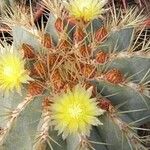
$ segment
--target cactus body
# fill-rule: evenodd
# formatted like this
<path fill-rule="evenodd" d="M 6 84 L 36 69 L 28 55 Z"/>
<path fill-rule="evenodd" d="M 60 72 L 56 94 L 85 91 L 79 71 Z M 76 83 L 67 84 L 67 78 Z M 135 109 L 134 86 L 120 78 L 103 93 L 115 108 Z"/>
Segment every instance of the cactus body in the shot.
<path fill-rule="evenodd" d="M 50 11 L 48 20 L 46 25 L 39 29 L 34 23 L 34 19 L 32 15 L 32 11 L 24 9 L 24 13 L 22 13 L 21 8 L 13 9 L 3 17 L 2 22 L 11 28 L 11 32 L 13 37 L 12 47 L 22 56 L 22 60 L 25 62 L 24 67 L 26 71 L 28 78 L 26 78 L 27 82 L 20 83 L 22 88 L 21 92 L 14 90 L 12 91 L 12 86 L 8 87 L 11 92 L 1 92 L 0 108 L 0 145 L 0 149 L 9 150 L 67 150 L 88 150 L 92 149 L 99 150 L 135 150 L 147 150 L 146 143 L 149 137 L 141 137 L 137 134 L 138 130 L 149 130 L 147 129 L 140 129 L 140 125 L 150 122 L 149 78 L 150 66 L 150 42 L 146 38 L 146 33 L 144 36 L 140 30 L 142 27 L 142 22 L 145 18 L 134 9 L 125 10 L 125 13 L 121 10 L 111 8 L 109 9 L 105 8 L 106 0 L 101 1 L 97 0 L 90 6 L 91 2 L 90 0 L 84 5 L 83 1 L 79 9 L 77 4 L 82 1 L 78 0 L 73 0 L 69 2 L 59 1 L 43 0 L 42 4 L 44 8 Z M 3 40 L 0 48 L 2 52 L 9 46 Z M 89 17 L 84 15 L 86 7 L 91 7 Z M 100 8 L 93 9 L 95 3 Z M 139 39 L 143 36 L 143 41 L 139 43 Z M 1 90 L 4 82 L 0 83 Z M 1 72 L 3 71 L 0 63 Z"/>

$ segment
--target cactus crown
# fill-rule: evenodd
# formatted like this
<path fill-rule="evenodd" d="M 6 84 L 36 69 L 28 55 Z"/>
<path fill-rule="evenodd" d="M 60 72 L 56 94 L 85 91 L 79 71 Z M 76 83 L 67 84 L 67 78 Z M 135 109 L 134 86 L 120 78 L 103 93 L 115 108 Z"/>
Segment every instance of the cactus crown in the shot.
<path fill-rule="evenodd" d="M 48 15 L 48 20 L 45 27 L 43 22 L 41 29 L 34 24 L 34 17 L 31 7 L 30 10 L 23 7 L 24 13 L 21 11 L 22 7 L 18 7 L 18 10 L 14 9 L 8 9 L 2 18 L 2 22 L 10 28 L 13 39 L 12 46 L 6 47 L 4 41 L 1 41 L 0 66 L 0 87 L 6 91 L 15 91 L 8 96 L 4 96 L 0 102 L 2 108 L 0 111 L 1 116 L 0 119 L 0 143 L 5 149 L 28 150 L 37 150 L 56 149 L 73 150 L 80 149 L 112 150 L 121 149 L 125 150 L 134 149 L 142 149 L 146 150 L 146 141 L 136 133 L 140 125 L 149 121 L 149 77 L 150 59 L 149 55 L 150 43 L 147 39 L 147 34 L 142 35 L 145 28 L 143 24 L 145 17 L 134 8 L 127 10 L 112 8 L 107 9 L 106 0 L 89 0 L 85 1 L 81 0 L 70 0 L 66 2 L 59 0 L 43 0 L 41 4 L 41 12 L 45 10 Z M 18 95 L 14 89 L 20 90 L 22 87 L 22 95 Z M 140 41 L 142 36 L 145 37 Z"/>

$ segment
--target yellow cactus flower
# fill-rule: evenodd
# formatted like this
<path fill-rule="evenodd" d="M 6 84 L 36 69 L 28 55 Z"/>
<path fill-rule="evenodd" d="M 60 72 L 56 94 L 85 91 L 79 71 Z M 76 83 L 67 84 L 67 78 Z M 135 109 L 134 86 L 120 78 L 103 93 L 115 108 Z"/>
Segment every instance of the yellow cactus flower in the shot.
<path fill-rule="evenodd" d="M 27 73 L 27 72 L 24 68 L 25 63 L 21 55 L 14 51 L 12 47 L 6 46 L 4 47 L 0 47 L 0 90 L 4 91 L 4 93 L 9 93 L 10 91 L 17 90 L 17 92 L 20 92 L 21 86 L 22 83 L 26 83 L 30 78 Z"/>
<path fill-rule="evenodd" d="M 68 9 L 70 13 L 75 19 L 80 19 L 78 20 L 83 19 L 85 21 L 90 21 L 96 18 L 101 16 L 101 14 L 106 10 L 102 8 L 104 7 L 104 6 L 107 2 L 107 0 L 70 0 L 69 2 Z"/>
<path fill-rule="evenodd" d="M 64 139 L 69 135 L 77 135 L 75 134 L 87 135 L 87 137 L 90 133 L 90 130 L 92 125 L 97 126 L 102 124 L 97 117 L 102 114 L 103 114 L 104 110 L 100 109 L 97 105 L 96 99 L 94 98 L 90 98 L 91 96 L 91 90 L 85 90 L 81 85 L 77 85 L 73 90 L 56 97 L 52 106 L 52 117 L 55 128 L 55 130 L 58 130 L 58 134 L 62 134 L 63 139 Z"/>

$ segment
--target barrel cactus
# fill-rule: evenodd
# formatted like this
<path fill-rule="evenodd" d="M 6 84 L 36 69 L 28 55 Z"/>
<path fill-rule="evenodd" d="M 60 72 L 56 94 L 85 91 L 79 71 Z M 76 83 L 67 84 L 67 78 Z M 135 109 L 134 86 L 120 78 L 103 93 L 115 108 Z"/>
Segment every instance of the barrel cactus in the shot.
<path fill-rule="evenodd" d="M 150 47 L 150 42 L 147 38 L 147 32 L 141 32 L 146 29 L 142 24 L 146 18 L 134 8 L 126 10 L 111 8 L 107 8 L 107 0 L 71 0 L 67 1 L 57 0 L 44 0 L 40 3 L 47 13 L 48 19 L 45 26 L 44 20 L 41 27 L 34 24 L 34 18 L 32 8 L 29 9 L 22 6 L 14 6 L 4 13 L 1 21 L 10 28 L 13 39 L 10 45 L 6 42 L 7 39 L 0 42 L 0 91 L 1 89 L 0 110 L 0 149 L 8 150 L 92 150 L 144 150 L 148 149 L 146 145 L 149 139 L 146 135 L 142 137 L 137 134 L 138 130 L 149 130 L 139 126 L 150 121 L 149 99 L 150 55 L 149 51 Z"/>

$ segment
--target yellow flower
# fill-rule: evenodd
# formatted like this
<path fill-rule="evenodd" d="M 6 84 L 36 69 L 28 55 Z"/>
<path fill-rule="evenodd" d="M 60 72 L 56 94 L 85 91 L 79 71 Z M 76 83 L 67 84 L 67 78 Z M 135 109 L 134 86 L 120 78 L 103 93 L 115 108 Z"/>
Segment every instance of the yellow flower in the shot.
<path fill-rule="evenodd" d="M 26 81 L 31 79 L 30 78 L 27 73 L 27 72 L 24 68 L 25 63 L 21 56 L 16 52 L 14 51 L 12 47 L 6 46 L 4 47 L 0 47 L 0 80 L 0 89 L 5 93 L 9 93 L 10 91 L 17 90 L 17 92 L 20 92 L 21 88 L 21 84 L 28 82 Z"/>
<path fill-rule="evenodd" d="M 101 15 L 105 10 L 104 11 L 103 7 L 107 2 L 107 0 L 70 0 L 69 3 L 68 9 L 70 13 L 75 19 L 80 19 L 78 20 L 83 19 L 85 21 L 90 21 L 96 18 L 101 16 Z"/>
<path fill-rule="evenodd" d="M 54 104 L 52 106 L 52 117 L 55 128 L 55 130 L 58 130 L 58 134 L 62 134 L 63 139 L 65 139 L 68 135 L 77 134 L 87 135 L 87 137 L 90 133 L 90 130 L 92 125 L 96 126 L 98 125 L 102 125 L 102 124 L 97 117 L 102 114 L 103 114 L 104 111 L 98 107 L 97 108 L 97 104 L 96 99 L 92 98 L 90 98 L 91 96 L 91 89 L 85 90 L 82 86 L 78 85 L 72 90 L 59 96 L 54 100 Z"/>

